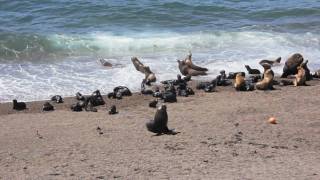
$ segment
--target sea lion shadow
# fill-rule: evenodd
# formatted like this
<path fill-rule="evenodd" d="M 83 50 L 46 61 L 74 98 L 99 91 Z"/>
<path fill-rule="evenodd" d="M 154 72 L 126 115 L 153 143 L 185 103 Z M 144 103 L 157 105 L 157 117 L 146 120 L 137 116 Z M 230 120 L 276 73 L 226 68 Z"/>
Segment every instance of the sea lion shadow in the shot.
<path fill-rule="evenodd" d="M 159 133 L 155 135 L 152 136 L 155 137 L 165 135 L 176 135 L 182 132 L 178 132 L 171 130 L 171 131 L 164 133 Z"/>

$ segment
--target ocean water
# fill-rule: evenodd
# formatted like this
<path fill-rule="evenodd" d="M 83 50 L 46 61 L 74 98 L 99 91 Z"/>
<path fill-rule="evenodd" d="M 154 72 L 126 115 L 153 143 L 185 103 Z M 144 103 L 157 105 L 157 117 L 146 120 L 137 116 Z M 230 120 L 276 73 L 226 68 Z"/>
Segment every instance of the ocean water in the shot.
<path fill-rule="evenodd" d="M 244 70 L 244 65 L 248 64 L 256 68 L 263 69 L 257 64 L 260 59 L 273 59 L 282 56 L 282 64 L 292 54 L 298 52 L 303 54 L 309 61 L 310 70 L 320 69 L 320 0 L 303 0 L 215 0 L 199 1 L 183 0 L 156 0 L 152 1 L 142 0 L 108 0 L 104 1 L 90 0 L 34 0 L 22 1 L 0 0 L 0 102 L 10 101 L 15 98 L 28 101 L 47 99 L 51 96 L 57 94 L 70 97 L 79 91 L 87 95 L 98 88 L 104 93 L 111 91 L 115 86 L 124 85 L 135 91 L 139 89 L 143 75 L 135 70 L 129 58 L 136 55 L 144 64 L 149 65 L 156 74 L 159 80 L 174 78 L 179 73 L 176 60 L 184 58 L 190 50 L 193 54 L 193 59 L 196 64 L 208 67 L 210 71 L 208 76 L 203 78 L 212 78 L 222 69 L 229 71 L 235 71 Z M 100 57 L 120 65 L 113 68 L 102 67 L 98 61 Z M 282 66 L 274 68 L 276 73 L 281 73 Z"/>

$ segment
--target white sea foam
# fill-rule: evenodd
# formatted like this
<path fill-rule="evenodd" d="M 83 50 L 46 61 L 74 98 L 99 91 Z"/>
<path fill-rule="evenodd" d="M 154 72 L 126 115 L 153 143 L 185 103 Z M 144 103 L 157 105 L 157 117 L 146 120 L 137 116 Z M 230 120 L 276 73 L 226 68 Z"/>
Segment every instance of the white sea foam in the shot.
<path fill-rule="evenodd" d="M 302 53 L 306 59 L 309 59 L 309 66 L 311 70 L 320 69 L 320 36 L 311 33 L 295 34 L 245 31 L 247 32 L 228 32 L 180 34 L 176 33 L 149 34 L 126 36 L 116 36 L 108 34 L 98 33 L 81 36 L 52 35 L 48 38 L 56 49 L 63 49 L 68 55 L 57 61 L 44 60 L 39 62 L 20 61 L 19 63 L 0 63 L 0 102 L 9 101 L 15 98 L 28 101 L 46 99 L 53 95 L 58 94 L 65 96 L 71 96 L 79 91 L 87 95 L 98 88 L 104 93 L 111 91 L 115 86 L 124 85 L 135 91 L 139 90 L 141 80 L 145 76 L 135 70 L 130 60 L 130 56 L 137 56 L 145 64 L 151 67 L 158 77 L 158 81 L 174 78 L 179 73 L 176 60 L 183 59 L 190 49 L 193 54 L 194 63 L 210 68 L 209 76 L 197 79 L 205 79 L 214 78 L 221 69 L 228 71 L 245 71 L 244 64 L 250 65 L 254 68 L 263 69 L 257 64 L 260 59 L 273 59 L 282 56 L 282 64 L 292 54 L 298 52 Z M 122 64 L 113 68 L 107 68 L 100 65 L 98 61 L 99 57 L 109 59 L 113 63 Z M 281 65 L 273 69 L 279 75 L 283 69 Z M 53 53 L 59 54 L 59 50 Z"/>

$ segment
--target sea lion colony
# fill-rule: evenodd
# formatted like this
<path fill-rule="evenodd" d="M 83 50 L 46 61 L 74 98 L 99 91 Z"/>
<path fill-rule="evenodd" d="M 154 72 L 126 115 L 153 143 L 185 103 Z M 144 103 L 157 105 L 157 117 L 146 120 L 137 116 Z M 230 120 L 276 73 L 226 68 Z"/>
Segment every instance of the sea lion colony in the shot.
<path fill-rule="evenodd" d="M 253 69 L 246 64 L 245 67 L 248 72 L 248 77 L 245 72 L 230 72 L 227 77 L 225 70 L 221 70 L 219 75 L 211 81 L 205 82 L 198 82 L 196 89 L 204 90 L 204 92 L 214 92 L 217 85 L 218 86 L 230 86 L 232 83 L 236 91 L 270 90 L 274 89 L 273 85 L 288 86 L 286 85 L 302 86 L 306 85 L 306 82 L 314 78 L 320 78 L 320 70 L 318 70 L 313 74 L 311 74 L 307 66 L 308 60 L 304 61 L 303 55 L 295 53 L 286 60 L 281 78 L 286 78 L 294 74 L 294 80 L 286 79 L 274 80 L 274 73 L 271 68 L 281 62 L 281 56 L 275 60 L 262 60 L 258 63 L 263 67 L 264 71 L 262 74 L 258 69 Z M 158 134 L 175 134 L 177 133 L 167 127 L 168 119 L 165 102 L 172 103 L 177 101 L 177 96 L 182 96 L 187 97 L 195 94 L 192 88 L 188 87 L 188 83 L 191 79 L 192 76 L 207 75 L 208 68 L 206 68 L 195 65 L 192 61 L 191 51 L 184 60 L 177 60 L 179 70 L 184 77 L 178 74 L 176 79 L 161 81 L 165 90 L 161 91 L 159 86 L 153 85 L 151 84 L 156 81 L 156 75 L 151 71 L 149 66 L 146 66 L 139 61 L 137 57 L 132 57 L 131 60 L 136 70 L 144 74 L 145 76 L 141 83 L 141 89 L 140 93 L 143 95 L 150 95 L 156 98 L 149 103 L 149 108 L 154 108 L 158 107 L 154 119 L 147 123 L 146 126 L 149 131 Z M 71 110 L 77 112 L 84 110 L 86 111 L 97 112 L 96 106 L 104 105 L 106 104 L 99 90 L 95 90 L 90 96 L 83 96 L 80 92 L 76 93 L 76 99 L 79 101 L 69 107 Z M 130 90 L 124 86 L 119 86 L 114 88 L 113 92 L 109 93 L 106 97 L 121 100 L 125 96 L 131 96 L 132 94 Z M 20 111 L 26 109 L 26 103 L 13 100 L 13 109 Z M 48 102 L 45 102 L 42 111 L 53 111 L 55 107 Z M 56 95 L 51 98 L 52 103 L 63 103 L 63 97 Z M 110 115 L 119 113 L 118 112 L 115 105 L 111 105 L 108 112 Z"/>

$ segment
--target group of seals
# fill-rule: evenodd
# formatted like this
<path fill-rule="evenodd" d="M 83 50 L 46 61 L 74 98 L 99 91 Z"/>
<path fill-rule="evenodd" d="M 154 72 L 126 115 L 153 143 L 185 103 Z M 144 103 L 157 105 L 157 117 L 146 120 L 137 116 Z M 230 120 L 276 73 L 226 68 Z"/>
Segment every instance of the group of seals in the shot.
<path fill-rule="evenodd" d="M 141 73 L 145 74 L 146 83 L 147 82 L 154 82 L 156 81 L 156 77 L 154 73 L 151 71 L 149 66 L 146 66 L 141 63 L 138 59 L 137 57 L 132 57 L 131 60 L 136 70 L 141 72 Z"/>
<path fill-rule="evenodd" d="M 79 101 L 75 104 L 74 104 L 70 107 L 71 109 L 72 110 L 77 112 L 82 111 L 82 107 L 83 108 L 87 111 L 97 112 L 97 109 L 94 107 L 97 106 L 104 105 L 105 103 L 105 102 L 99 90 L 97 90 L 93 92 L 92 95 L 88 96 L 84 96 L 79 92 L 76 93 L 76 99 Z"/>

